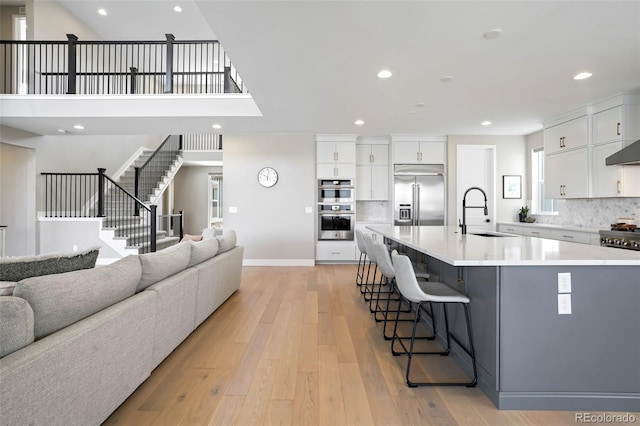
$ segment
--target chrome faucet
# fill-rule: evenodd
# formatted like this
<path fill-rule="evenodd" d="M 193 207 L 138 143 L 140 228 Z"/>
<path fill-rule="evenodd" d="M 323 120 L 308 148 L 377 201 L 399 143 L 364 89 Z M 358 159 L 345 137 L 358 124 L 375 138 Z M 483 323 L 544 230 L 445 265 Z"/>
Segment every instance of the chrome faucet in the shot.
<path fill-rule="evenodd" d="M 488 215 L 487 198 L 486 193 L 481 188 L 477 187 L 469 187 L 465 192 L 463 197 L 462 206 L 462 223 L 458 226 L 462 228 L 462 234 L 467 234 L 466 215 L 466 208 L 484 208 L 484 215 L 486 216 Z M 469 192 L 474 189 L 479 191 L 483 194 L 485 203 L 484 202 L 484 206 L 466 206 L 466 197 Z"/>

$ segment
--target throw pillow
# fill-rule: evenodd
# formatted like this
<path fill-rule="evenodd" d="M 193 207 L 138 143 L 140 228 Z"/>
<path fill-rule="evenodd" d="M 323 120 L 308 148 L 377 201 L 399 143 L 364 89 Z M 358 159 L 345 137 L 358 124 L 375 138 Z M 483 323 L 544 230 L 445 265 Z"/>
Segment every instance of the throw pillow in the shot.
<path fill-rule="evenodd" d="M 203 228 L 202 234 L 203 240 L 206 240 L 211 239 L 216 237 L 215 234 L 215 229 L 211 228 L 205 228 L 204 230 Z"/>
<path fill-rule="evenodd" d="M 0 258 L 0 281 L 19 281 L 30 277 L 61 273 L 84 269 L 94 268 L 99 252 L 99 247 L 93 247 L 81 252 L 75 252 L 64 254 L 49 254 L 34 256 L 29 256 L 7 257 Z"/>
<path fill-rule="evenodd" d="M 217 254 L 219 246 L 218 240 L 215 238 L 211 239 L 198 242 L 192 242 L 190 260 L 188 266 L 189 267 L 193 266 L 213 257 Z"/>
<path fill-rule="evenodd" d="M 24 347 L 34 342 L 34 314 L 32 309 L 26 300 L 16 297 L 0 297 L 0 358 Z"/>
<path fill-rule="evenodd" d="M 230 250 L 235 247 L 237 242 L 237 238 L 236 234 L 234 230 L 225 231 L 222 236 L 216 237 L 219 243 L 218 254 L 223 253 Z"/>
<path fill-rule="evenodd" d="M 182 237 L 181 242 L 190 241 L 200 241 L 204 238 L 203 237 L 202 235 L 196 235 L 184 234 L 183 239 Z"/>
<path fill-rule="evenodd" d="M 13 293 L 14 288 L 16 284 L 16 282 L 8 281 L 0 281 L 0 296 L 11 296 Z"/>
<path fill-rule="evenodd" d="M 142 291 L 149 286 L 158 282 L 185 269 L 189 262 L 191 254 L 191 242 L 182 242 L 156 252 L 139 255 L 140 263 L 142 270 L 142 274 L 136 292 Z"/>
<path fill-rule="evenodd" d="M 127 298 L 134 294 L 141 275 L 141 268 L 137 256 L 129 256 L 114 263 L 97 268 L 29 278 L 18 282 L 14 291 L 14 296 L 20 297 L 26 300 L 34 311 L 34 334 L 36 339 L 46 336 Z"/>

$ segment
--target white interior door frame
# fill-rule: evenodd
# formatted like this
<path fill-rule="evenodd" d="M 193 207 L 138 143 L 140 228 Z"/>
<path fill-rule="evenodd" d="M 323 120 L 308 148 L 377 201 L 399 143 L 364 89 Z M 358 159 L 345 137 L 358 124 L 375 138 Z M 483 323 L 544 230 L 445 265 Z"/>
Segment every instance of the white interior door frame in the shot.
<path fill-rule="evenodd" d="M 467 226 L 479 229 L 493 229 L 496 218 L 496 145 L 464 145 L 457 145 L 456 159 L 457 173 L 456 179 L 457 185 L 456 197 L 457 219 L 462 220 L 462 199 L 467 189 L 474 186 L 482 188 L 487 196 L 488 216 L 484 217 L 482 209 L 467 209 L 466 215 L 467 219 Z M 467 205 L 482 205 L 484 200 L 480 191 L 473 191 L 468 194 Z"/>

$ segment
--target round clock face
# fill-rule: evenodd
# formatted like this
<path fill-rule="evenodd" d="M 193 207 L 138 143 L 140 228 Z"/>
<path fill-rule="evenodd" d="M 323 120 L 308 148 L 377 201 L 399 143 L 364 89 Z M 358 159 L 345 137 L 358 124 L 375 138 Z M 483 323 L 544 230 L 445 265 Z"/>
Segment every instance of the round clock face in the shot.
<path fill-rule="evenodd" d="M 264 167 L 259 171 L 258 175 L 258 179 L 259 183 L 265 187 L 272 187 L 277 183 L 278 177 L 276 170 L 270 167 Z"/>

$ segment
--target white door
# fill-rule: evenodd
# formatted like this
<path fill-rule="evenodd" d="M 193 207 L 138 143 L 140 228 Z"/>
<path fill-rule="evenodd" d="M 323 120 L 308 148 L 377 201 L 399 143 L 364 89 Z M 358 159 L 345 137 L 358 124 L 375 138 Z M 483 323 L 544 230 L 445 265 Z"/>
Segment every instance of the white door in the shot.
<path fill-rule="evenodd" d="M 484 208 L 466 208 L 466 223 L 468 227 L 468 232 L 493 229 L 495 221 L 495 146 L 491 145 L 457 145 L 457 192 L 456 196 L 457 204 L 457 217 L 461 222 L 463 217 L 462 204 L 464 194 L 470 187 L 479 187 L 486 193 L 487 201 L 488 215 L 484 216 Z M 482 192 L 474 189 L 468 192 L 466 198 L 466 207 L 484 207 L 485 203 Z"/>

